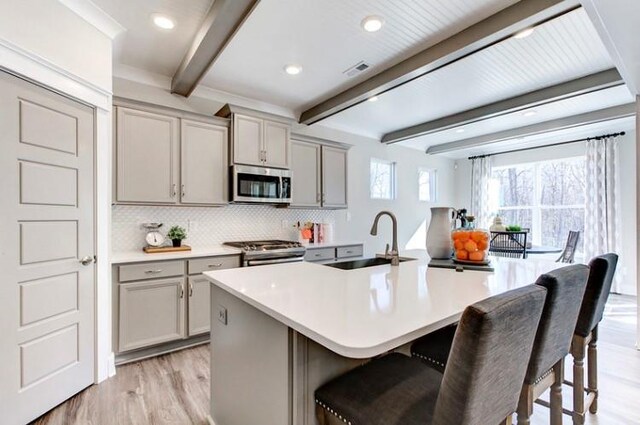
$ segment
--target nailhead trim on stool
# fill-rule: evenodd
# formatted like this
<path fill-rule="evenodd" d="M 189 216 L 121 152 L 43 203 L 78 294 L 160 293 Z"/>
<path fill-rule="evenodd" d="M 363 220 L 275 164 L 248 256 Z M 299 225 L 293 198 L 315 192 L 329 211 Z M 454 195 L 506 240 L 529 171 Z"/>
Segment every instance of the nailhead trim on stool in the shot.
<path fill-rule="evenodd" d="M 332 408 L 321 402 L 317 399 L 315 399 L 315 402 L 324 409 L 328 411 L 336 417 L 343 421 L 345 423 L 349 425 L 352 425 L 352 422 L 344 418 L 339 414 L 332 409 Z"/>

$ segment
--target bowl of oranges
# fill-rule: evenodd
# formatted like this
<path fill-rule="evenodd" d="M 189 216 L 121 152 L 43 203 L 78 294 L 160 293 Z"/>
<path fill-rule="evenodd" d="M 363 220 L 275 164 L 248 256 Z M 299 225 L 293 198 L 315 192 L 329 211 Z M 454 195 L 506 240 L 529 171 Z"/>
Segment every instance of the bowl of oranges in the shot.
<path fill-rule="evenodd" d="M 454 250 L 454 255 L 453 260 L 457 262 L 463 263 L 480 264 L 485 265 L 489 263 L 488 253 L 489 249 L 489 239 L 490 235 L 488 231 L 480 229 L 459 229 L 452 231 L 452 236 L 451 234 Z"/>

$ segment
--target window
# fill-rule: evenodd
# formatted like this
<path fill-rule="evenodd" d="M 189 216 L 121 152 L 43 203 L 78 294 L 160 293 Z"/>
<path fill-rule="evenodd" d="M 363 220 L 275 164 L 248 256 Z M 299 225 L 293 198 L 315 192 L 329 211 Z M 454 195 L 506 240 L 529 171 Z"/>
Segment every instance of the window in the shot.
<path fill-rule="evenodd" d="M 381 199 L 390 200 L 395 198 L 395 162 L 372 158 L 370 164 L 370 195 L 371 199 Z"/>
<path fill-rule="evenodd" d="M 433 169 L 420 168 L 418 171 L 418 181 L 419 193 L 418 193 L 420 201 L 433 202 L 437 202 L 437 171 Z"/>
<path fill-rule="evenodd" d="M 515 224 L 531 229 L 532 244 L 557 247 L 563 247 L 570 230 L 576 230 L 584 234 L 585 184 L 585 157 L 548 161 L 521 165 L 493 168 L 491 189 L 494 200 L 493 211 L 501 216 L 505 225 Z M 582 252 L 582 237 L 577 250 Z"/>

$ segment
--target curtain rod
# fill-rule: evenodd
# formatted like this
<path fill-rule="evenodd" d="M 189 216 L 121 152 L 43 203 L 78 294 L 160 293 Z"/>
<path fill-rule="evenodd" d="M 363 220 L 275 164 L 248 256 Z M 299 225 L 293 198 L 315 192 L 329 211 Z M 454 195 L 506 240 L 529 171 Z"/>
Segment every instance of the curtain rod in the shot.
<path fill-rule="evenodd" d="M 599 140 L 612 137 L 624 136 L 627 133 L 623 131 L 594 137 L 583 138 L 574 140 L 539 146 L 518 149 L 500 152 L 491 154 L 472 156 L 467 158 L 470 160 L 504 154 L 513 153 L 538 149 L 569 144 L 587 141 L 592 140 Z"/>

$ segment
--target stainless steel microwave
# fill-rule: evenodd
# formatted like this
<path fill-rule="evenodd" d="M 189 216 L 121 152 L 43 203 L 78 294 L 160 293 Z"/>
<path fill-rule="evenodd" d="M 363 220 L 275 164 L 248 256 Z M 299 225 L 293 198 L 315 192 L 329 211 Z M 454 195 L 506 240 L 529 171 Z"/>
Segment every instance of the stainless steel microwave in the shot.
<path fill-rule="evenodd" d="M 232 202 L 239 203 L 256 203 L 287 204 L 291 202 L 291 172 L 287 170 L 239 165 L 233 165 L 231 171 L 231 184 Z"/>

